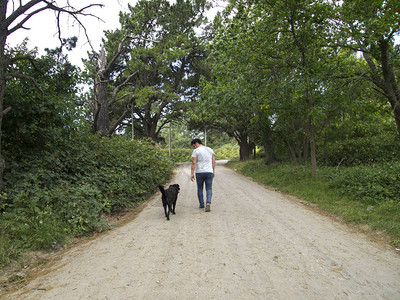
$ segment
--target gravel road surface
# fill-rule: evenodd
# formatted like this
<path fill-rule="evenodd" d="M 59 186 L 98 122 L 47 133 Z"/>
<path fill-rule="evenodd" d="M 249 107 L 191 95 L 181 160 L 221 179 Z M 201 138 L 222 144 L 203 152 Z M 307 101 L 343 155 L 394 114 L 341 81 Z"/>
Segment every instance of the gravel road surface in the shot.
<path fill-rule="evenodd" d="M 176 213 L 169 222 L 164 218 L 160 192 L 152 196 L 141 212 L 130 222 L 83 244 L 71 248 L 43 274 L 16 292 L 3 296 L 7 299 L 207 299 L 400 299 L 400 255 L 383 243 L 375 242 L 359 231 L 321 214 L 298 201 L 266 188 L 224 166 L 224 162 L 218 162 L 213 190 L 213 201 L 210 212 L 199 209 L 196 197 L 196 184 L 190 181 L 190 164 L 181 164 L 171 182 L 179 184 L 181 189 L 178 199 Z"/>

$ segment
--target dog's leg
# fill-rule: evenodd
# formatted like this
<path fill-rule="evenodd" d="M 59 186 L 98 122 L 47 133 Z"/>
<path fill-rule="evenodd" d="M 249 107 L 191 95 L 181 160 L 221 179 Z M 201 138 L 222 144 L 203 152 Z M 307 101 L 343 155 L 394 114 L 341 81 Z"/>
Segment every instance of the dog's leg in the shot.
<path fill-rule="evenodd" d="M 174 201 L 172 205 L 172 213 L 175 214 L 175 212 L 176 202 Z"/>
<path fill-rule="evenodd" d="M 165 217 L 169 218 L 168 217 L 167 210 L 167 205 L 165 204 L 162 206 L 164 207 Z"/>
<path fill-rule="evenodd" d="M 167 209 L 168 207 L 168 211 L 166 213 L 167 220 L 170 220 L 169 216 L 170 212 L 170 205 L 168 205 Z"/>

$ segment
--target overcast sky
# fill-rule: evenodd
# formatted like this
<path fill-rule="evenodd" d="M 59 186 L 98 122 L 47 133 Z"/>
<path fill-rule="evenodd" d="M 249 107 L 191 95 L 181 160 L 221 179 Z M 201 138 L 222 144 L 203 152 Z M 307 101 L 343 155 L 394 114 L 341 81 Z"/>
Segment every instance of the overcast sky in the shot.
<path fill-rule="evenodd" d="M 95 51 L 99 52 L 104 30 L 113 30 L 119 27 L 119 11 L 127 11 L 128 3 L 134 7 L 138 0 L 94 0 L 90 1 L 74 0 L 68 0 L 71 4 L 78 8 L 80 8 L 90 3 L 104 4 L 104 8 L 92 7 L 87 11 L 103 20 L 104 22 L 100 21 L 94 17 L 88 16 L 80 19 L 86 28 L 92 45 Z M 29 50 L 37 46 L 41 54 L 44 54 L 44 48 L 54 49 L 60 45 L 57 33 L 56 19 L 53 11 L 44 11 L 34 16 L 24 25 L 31 30 L 20 29 L 8 37 L 7 43 L 13 47 L 22 42 L 27 36 L 29 39 L 28 46 Z M 69 60 L 75 65 L 82 66 L 81 58 L 87 58 L 87 51 L 92 51 L 87 41 L 84 31 L 70 18 L 63 18 L 63 28 L 62 37 L 67 37 L 78 36 L 78 45 L 74 50 L 68 53 Z M 13 1 L 9 1 L 8 14 L 12 13 L 12 8 L 10 6 Z M 224 2 L 220 0 L 218 1 L 214 0 L 213 3 Z M 213 18 L 213 12 L 207 17 Z M 170 0 L 172 4 L 176 0 Z M 221 10 L 220 6 L 217 10 Z"/>
<path fill-rule="evenodd" d="M 54 13 L 50 11 L 45 11 L 34 16 L 24 25 L 31 30 L 20 29 L 8 37 L 7 43 L 12 46 L 19 44 L 27 37 L 29 38 L 28 48 L 38 47 L 42 55 L 44 48 L 54 48 L 60 45 L 58 40 L 57 29 Z M 89 3 L 95 3 L 104 4 L 103 8 L 94 7 L 87 11 L 101 18 L 104 22 L 100 21 L 93 17 L 87 17 L 81 18 L 82 23 L 85 25 L 93 47 L 95 51 L 99 51 L 104 30 L 113 30 L 119 27 L 119 17 L 118 15 L 120 11 L 126 11 L 129 2 L 133 7 L 137 0 L 94 0 Z M 71 18 L 64 18 L 63 37 L 67 37 L 78 36 L 78 45 L 73 51 L 68 53 L 69 59 L 73 64 L 81 66 L 81 58 L 87 58 L 86 52 L 91 49 L 87 42 L 84 32 Z M 87 4 L 81 3 L 87 1 L 77 0 L 69 0 L 72 4 L 79 8 Z M 11 13 L 10 7 L 7 12 Z"/>

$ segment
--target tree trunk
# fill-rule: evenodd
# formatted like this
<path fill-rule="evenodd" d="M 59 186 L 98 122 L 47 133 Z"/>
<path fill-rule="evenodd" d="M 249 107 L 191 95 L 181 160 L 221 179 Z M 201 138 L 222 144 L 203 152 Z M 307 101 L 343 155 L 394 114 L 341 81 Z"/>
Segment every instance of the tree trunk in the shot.
<path fill-rule="evenodd" d="M 5 54 L 5 47 L 7 36 L 7 25 L 5 24 L 6 14 L 6 10 L 8 1 L 0 1 L 0 192 L 3 187 L 3 178 L 5 163 L 2 153 L 2 131 L 3 109 L 3 104 L 6 86 L 6 78 L 5 76 L 7 65 Z"/>
<path fill-rule="evenodd" d="M 108 85 L 107 81 L 103 79 L 99 76 L 97 76 L 95 82 L 96 88 L 95 86 L 94 113 L 94 132 L 100 132 L 104 136 L 108 135 L 110 122 L 109 119 L 108 105 L 107 96 L 107 85 Z"/>
<path fill-rule="evenodd" d="M 324 141 L 323 148 L 324 160 L 327 165 L 329 161 L 328 158 L 328 149 L 329 131 L 329 123 L 328 119 L 324 121 Z"/>
<path fill-rule="evenodd" d="M 4 63 L 0 63 L 1 64 L 0 69 L 0 191 L 2 190 L 3 184 L 3 177 L 5 166 L 5 162 L 2 153 L 2 146 L 1 148 L 2 142 L 2 130 L 3 110 L 3 103 L 5 92 L 6 84 L 5 73 L 5 69 L 3 65 L 2 64 Z M 0 61 L 3 62 L 4 60 L 4 56 L 0 54 Z M 5 53 L 1 50 L 0 48 L 1 53 Z"/>
<path fill-rule="evenodd" d="M 308 163 L 309 151 L 309 147 L 310 143 L 309 138 L 306 134 L 303 138 L 302 156 L 301 159 L 302 160 L 304 165 L 307 165 Z"/>
<path fill-rule="evenodd" d="M 316 155 L 315 134 L 315 127 L 313 123 L 313 117 L 310 115 L 308 119 L 309 124 L 308 125 L 309 144 L 310 148 L 311 155 L 311 159 L 312 177 L 316 179 L 317 173 L 317 164 Z M 309 108 L 309 111 L 311 111 L 311 98 L 312 96 L 308 87 L 307 86 L 306 93 L 307 104 Z"/>
<path fill-rule="evenodd" d="M 272 139 L 270 139 L 265 142 L 264 142 L 265 160 L 266 164 L 269 165 L 270 165 L 274 164 L 278 162 L 275 155 L 273 147 L 273 143 Z"/>
<path fill-rule="evenodd" d="M 241 161 L 245 161 L 249 160 L 250 156 L 250 147 L 248 142 L 246 141 L 239 144 L 240 148 L 240 159 Z"/>
<path fill-rule="evenodd" d="M 292 132 L 294 139 L 292 145 L 288 139 L 287 144 L 291 146 L 289 146 L 289 150 L 294 152 L 294 156 L 295 158 L 296 164 L 302 165 L 304 160 L 304 141 L 302 142 L 299 135 L 299 128 L 303 127 L 304 125 L 303 124 L 299 124 L 299 122 L 295 122 L 295 120 L 291 120 L 291 127 L 293 132 Z"/>
<path fill-rule="evenodd" d="M 143 132 L 145 137 L 148 137 L 155 141 L 157 140 L 157 125 L 160 118 L 160 114 L 156 113 L 152 115 L 151 107 L 151 103 L 147 103 L 149 104 L 146 104 L 144 110 L 145 110 L 144 114 L 143 123 L 144 132 Z"/>
<path fill-rule="evenodd" d="M 271 135 L 272 131 L 269 129 L 264 131 L 264 136 L 263 138 L 264 142 L 263 146 L 264 146 L 265 157 L 265 161 L 267 165 L 271 165 L 277 163 L 276 154 L 275 156 L 273 140 Z"/>
<path fill-rule="evenodd" d="M 255 143 L 253 135 L 251 134 L 249 137 L 249 159 L 251 154 L 252 155 L 254 160 L 256 159 L 256 143 Z"/>
<path fill-rule="evenodd" d="M 107 62 L 104 47 L 100 52 L 98 60 L 98 64 L 96 72 L 94 92 L 94 99 L 93 114 L 94 118 L 93 129 L 94 132 L 101 132 L 102 135 L 105 136 L 109 134 L 109 129 L 110 125 L 107 96 L 108 80 L 108 75 L 106 71 Z"/>
<path fill-rule="evenodd" d="M 241 134 L 241 136 L 236 138 L 238 142 L 240 149 L 239 148 L 240 156 L 240 161 L 245 161 L 249 160 L 250 156 L 250 147 L 247 134 Z"/>
<path fill-rule="evenodd" d="M 376 66 L 374 60 L 366 50 L 363 51 L 363 56 L 369 67 L 371 71 L 372 82 L 382 91 L 384 95 L 388 100 L 392 108 L 397 129 L 399 135 L 400 137 L 400 95 L 394 71 L 393 66 L 390 65 L 389 46 L 388 42 L 383 37 L 379 43 L 380 55 L 381 56 L 377 59 L 380 60 L 383 77 L 378 73 L 380 68 Z"/>
<path fill-rule="evenodd" d="M 295 165 L 301 165 L 301 164 L 297 158 L 297 157 L 296 153 L 294 149 L 291 145 L 289 141 L 286 140 L 286 144 L 288 147 L 289 152 Z"/>
<path fill-rule="evenodd" d="M 381 60 L 382 68 L 384 83 L 383 90 L 387 96 L 388 100 L 391 105 L 395 120 L 399 136 L 400 136 L 400 95 L 398 87 L 396 80 L 395 73 L 392 66 L 390 65 L 389 60 L 388 48 L 389 46 L 387 40 L 382 40 L 379 44 L 381 55 Z"/>
<path fill-rule="evenodd" d="M 299 165 L 299 163 L 296 154 L 295 150 L 291 144 L 289 139 L 288 139 L 286 135 L 282 134 L 280 134 L 281 137 L 285 143 L 288 149 L 290 157 L 292 158 L 293 162 L 295 165 Z"/>
<path fill-rule="evenodd" d="M 312 176 L 314 178 L 316 178 L 317 174 L 317 169 L 316 150 L 314 132 L 314 125 L 312 124 L 311 123 L 310 125 L 309 134 L 310 146 L 311 158 Z M 310 120 L 310 123 L 312 122 L 312 120 Z"/>

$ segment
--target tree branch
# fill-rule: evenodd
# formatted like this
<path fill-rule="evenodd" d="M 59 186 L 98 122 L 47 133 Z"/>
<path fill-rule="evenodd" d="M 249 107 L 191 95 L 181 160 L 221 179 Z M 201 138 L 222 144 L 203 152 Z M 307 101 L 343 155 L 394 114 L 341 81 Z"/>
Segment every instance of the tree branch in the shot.
<path fill-rule="evenodd" d="M 36 5 L 42 1 L 43 0 L 32 0 L 23 6 L 21 2 L 20 3 L 21 5 L 15 10 L 9 16 L 6 20 L 5 24 L 7 28 L 19 17 L 27 12 L 28 10 Z M 33 16 L 33 13 L 27 15 L 27 17 L 17 24 L 14 28 L 18 26 L 22 27 L 22 26 L 29 18 Z M 14 31 L 16 30 L 9 30 L 9 33 Z"/>
<path fill-rule="evenodd" d="M 22 74 L 20 73 L 15 72 L 11 73 L 7 73 L 5 76 L 6 81 L 7 80 L 15 78 L 18 78 L 23 80 L 32 81 L 36 87 L 42 94 L 44 97 L 44 92 L 33 77 Z"/>
<path fill-rule="evenodd" d="M 6 115 L 10 110 L 11 112 L 11 106 L 7 107 L 4 111 L 3 109 L 3 114 L 2 112 L 3 116 Z"/>
<path fill-rule="evenodd" d="M 128 114 L 130 112 L 129 109 L 126 108 L 124 112 L 122 114 L 119 119 L 114 122 L 110 127 L 109 132 L 108 130 L 108 135 L 111 135 L 115 131 L 118 126 L 122 121 Z"/>
<path fill-rule="evenodd" d="M 123 45 L 127 40 L 138 39 L 146 41 L 149 41 L 154 43 L 158 43 L 158 41 L 153 41 L 155 40 L 148 39 L 141 37 L 128 36 L 124 36 L 118 46 L 117 52 L 113 57 L 107 66 L 105 72 L 109 72 L 109 70 L 113 65 L 119 56 L 121 54 Z"/>
<path fill-rule="evenodd" d="M 30 62 L 35 70 L 41 74 L 43 75 L 43 73 L 39 67 L 36 64 L 35 58 L 32 57 L 28 55 L 24 56 L 19 56 L 10 58 L 8 64 L 9 65 L 13 64 L 15 62 L 23 60 L 26 60 Z"/>
<path fill-rule="evenodd" d="M 113 90 L 111 101 L 109 102 L 109 106 L 126 96 L 125 94 L 122 98 L 116 98 L 117 94 L 122 88 L 128 84 L 131 78 L 139 72 L 140 71 L 136 71 L 130 75 L 119 85 Z"/>
<path fill-rule="evenodd" d="M 60 17 L 61 13 L 65 13 L 71 16 L 78 22 L 80 26 L 84 29 L 85 35 L 91 47 L 90 40 L 85 27 L 82 23 L 77 16 L 79 15 L 84 16 L 91 16 L 101 20 L 103 20 L 95 15 L 88 13 L 84 11 L 92 7 L 103 7 L 103 4 L 91 4 L 79 9 L 75 8 L 68 3 L 65 7 L 60 7 L 54 4 L 54 1 L 42 0 L 32 0 L 23 6 L 21 1 L 20 3 L 21 5 L 7 18 L 5 23 L 7 28 L 19 17 L 26 14 L 30 9 L 38 4 L 42 3 L 46 5 L 35 10 L 27 14 L 25 18 L 24 18 L 13 27 L 9 29 L 7 35 L 9 35 L 22 28 L 27 29 L 24 25 L 31 17 L 45 10 L 52 10 L 58 12 L 56 19 L 57 19 L 57 26 L 59 34 L 59 38 L 61 42 L 60 32 L 61 33 L 60 21 Z"/>

